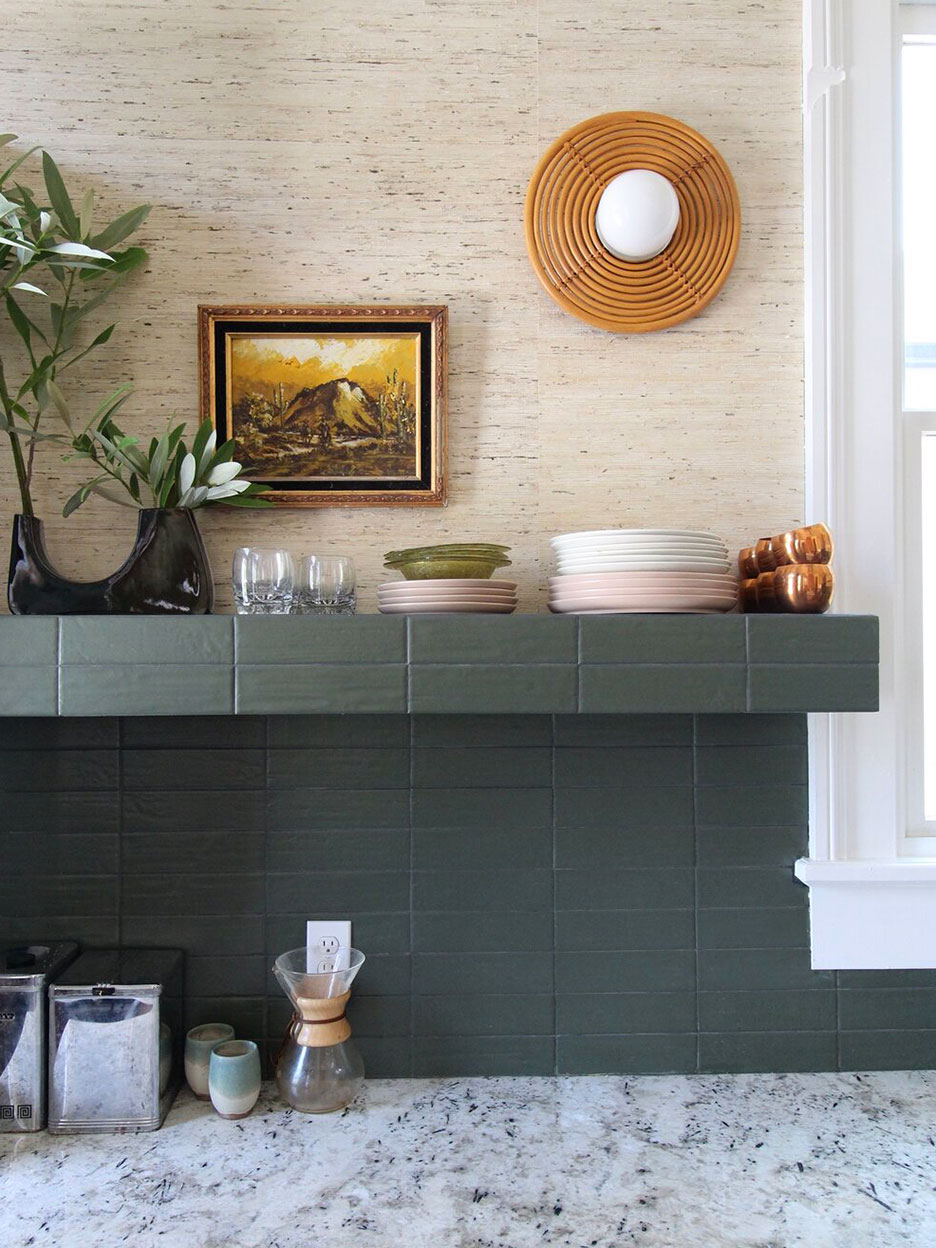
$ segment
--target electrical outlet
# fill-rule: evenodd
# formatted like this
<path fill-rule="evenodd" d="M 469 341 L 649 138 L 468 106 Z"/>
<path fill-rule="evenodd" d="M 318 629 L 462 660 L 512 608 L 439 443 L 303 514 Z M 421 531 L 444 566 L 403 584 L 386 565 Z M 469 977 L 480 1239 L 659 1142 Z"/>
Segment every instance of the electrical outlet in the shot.
<path fill-rule="evenodd" d="M 318 973 L 325 973 L 335 970 L 346 969 L 350 962 L 351 922 L 339 920 L 309 920 L 307 924 L 307 971 Z"/>

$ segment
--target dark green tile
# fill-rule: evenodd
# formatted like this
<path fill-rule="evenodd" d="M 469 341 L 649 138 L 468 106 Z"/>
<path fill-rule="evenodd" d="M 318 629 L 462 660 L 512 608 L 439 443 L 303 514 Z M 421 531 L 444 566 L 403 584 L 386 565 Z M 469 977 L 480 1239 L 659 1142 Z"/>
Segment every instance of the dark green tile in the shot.
<path fill-rule="evenodd" d="M 522 1076 L 552 1075 L 554 1071 L 554 1042 L 551 1036 L 476 1036 L 472 1037 L 415 1037 L 413 1041 L 413 1076 L 419 1078 L 444 1077 Z"/>
<path fill-rule="evenodd" d="M 413 873 L 413 910 L 418 911 L 483 911 L 487 910 L 502 911 L 509 909 L 519 912 L 534 910 L 550 910 L 552 902 L 552 874 L 550 870 L 525 868 L 521 870 L 499 868 L 491 870 L 417 871 Z"/>
<path fill-rule="evenodd" d="M 227 715 L 233 712 L 233 679 L 231 667 L 177 663 L 126 665 L 117 670 L 105 665 L 67 665 L 60 669 L 60 714 L 96 716 Z"/>
<path fill-rule="evenodd" d="M 205 664 L 230 666 L 233 661 L 233 619 L 229 616 L 64 616 L 60 622 L 60 651 L 62 664 L 111 665 L 156 665 Z"/>
<path fill-rule="evenodd" d="M 194 716 L 150 717 L 142 716 L 102 722 L 120 723 L 122 745 L 131 748 L 235 748 L 239 749 L 266 748 L 266 721 L 261 717 L 234 718 L 229 714 L 224 716 Z"/>
<path fill-rule="evenodd" d="M 698 747 L 695 754 L 697 783 L 701 785 L 772 785 L 780 781 L 787 784 L 803 785 L 807 783 L 807 753 L 805 745 L 790 745 L 715 747 Z"/>
<path fill-rule="evenodd" d="M 612 1036 L 560 1036 L 558 1043 L 558 1070 L 560 1074 L 669 1074 L 692 1073 L 696 1070 L 696 1038 L 692 1035 L 668 1034 L 643 1034 Z"/>
<path fill-rule="evenodd" d="M 693 784 L 693 754 L 691 748 L 641 747 L 632 746 L 628 748 L 581 748 L 565 747 L 556 749 L 555 764 L 556 783 L 558 787 L 608 787 L 688 785 Z"/>
<path fill-rule="evenodd" d="M 119 743 L 119 729 L 121 721 L 116 718 L 27 718 L 12 717 L 0 720 L 0 751 L 29 750 L 84 749 L 118 748 Z"/>
<path fill-rule="evenodd" d="M 488 871 L 499 868 L 549 868 L 552 864 L 552 831 L 547 827 L 536 829 L 517 829 L 506 833 L 499 827 L 481 827 L 472 829 L 417 829 L 413 834 L 413 867 L 420 870 L 456 870 L 476 868 L 481 862 Z"/>
<path fill-rule="evenodd" d="M 413 750 L 413 783 L 416 788 L 484 787 L 543 787 L 552 784 L 552 750 L 547 747 L 521 748 L 523 747 L 476 747 L 464 748 L 417 748 Z"/>
<path fill-rule="evenodd" d="M 264 882 L 262 874 L 220 874 L 216 871 L 209 874 L 180 876 L 171 874 L 127 876 L 122 881 L 121 905 L 126 915 L 172 916 L 178 915 L 255 915 L 263 913 Z M 171 922 L 166 927 L 171 930 Z"/>
<path fill-rule="evenodd" d="M 5 616 L 0 618 L 0 666 L 16 667 L 55 665 L 58 659 L 58 621 L 56 617 L 43 617 L 31 616 L 25 617 Z"/>
<path fill-rule="evenodd" d="M 47 931 L 47 920 L 54 917 L 81 916 L 105 917 L 117 913 L 118 880 L 116 875 L 36 875 L 18 876 L 11 873 L 0 876 L 0 914 L 10 918 L 28 918 L 38 920 L 36 927 Z"/>
<path fill-rule="evenodd" d="M 95 874 L 100 875 L 116 873 L 118 866 L 118 837 L 116 832 L 38 832 L 0 832 L 0 857 L 4 871 L 17 875 Z"/>
<path fill-rule="evenodd" d="M 120 921 L 114 912 L 108 916 L 71 916 L 15 917 L 8 914 L 0 915 L 0 940 L 6 944 L 23 943 L 48 943 L 60 940 L 76 940 L 82 947 L 116 947 L 120 942 Z"/>
<path fill-rule="evenodd" d="M 34 716 L 38 717 L 55 716 L 58 712 L 58 668 L 51 666 L 29 666 L 17 667 L 10 666 L 0 669 L 0 716 Z"/>
<path fill-rule="evenodd" d="M 885 1030 L 873 1031 L 851 1031 L 840 1033 L 840 1070 L 930 1070 L 936 1067 L 936 1032 L 932 1029 L 895 1031 Z"/>
<path fill-rule="evenodd" d="M 695 950 L 666 949 L 631 952 L 593 952 L 583 956 L 580 952 L 560 951 L 555 956 L 556 991 L 569 994 L 577 993 L 668 992 L 693 990 L 695 986 Z"/>
<path fill-rule="evenodd" d="M 484 911 L 474 912 L 416 912 L 413 916 L 413 947 L 416 952 L 451 953 L 548 950 L 552 948 L 553 918 L 551 910 L 511 912 Z"/>
<path fill-rule="evenodd" d="M 98 832 L 117 832 L 120 826 L 120 794 L 116 790 L 72 792 L 4 793 L 0 808 L 0 828 L 10 831 L 64 832 L 75 831 Z"/>
<path fill-rule="evenodd" d="M 693 824 L 693 789 L 688 786 L 664 786 L 646 787 L 635 785 L 627 788 L 575 789 L 558 789 L 556 793 L 556 823 L 559 828 L 620 827 L 624 825 L 647 828 L 662 827 L 687 827 Z"/>
<path fill-rule="evenodd" d="M 650 992 L 603 992 L 590 994 L 556 995 L 558 1035 L 618 1035 L 634 1033 L 696 1032 L 696 995 L 691 991 L 674 992 L 654 991 Z"/>
<path fill-rule="evenodd" d="M 352 925 L 352 946 L 362 949 L 367 956 L 407 954 L 410 948 L 410 916 L 408 911 L 398 912 L 354 913 Z M 300 945 L 305 941 L 305 920 L 330 917 L 325 913 L 311 910 L 296 916 L 281 915 L 269 916 L 267 920 L 268 950 L 274 955 Z"/>
<path fill-rule="evenodd" d="M 833 988 L 835 984 L 834 972 L 811 970 L 808 948 L 748 950 L 702 950 L 699 955 L 699 987 L 708 990 L 761 990 Z"/>
<path fill-rule="evenodd" d="M 687 908 L 693 906 L 694 886 L 692 870 L 683 868 L 637 869 L 606 869 L 601 871 L 564 869 L 556 871 L 556 910 L 578 910 L 593 908 L 600 910 L 620 908 L 630 909 L 663 910 Z"/>
<path fill-rule="evenodd" d="M 727 949 L 809 948 L 809 912 L 807 907 L 799 906 L 795 908 L 773 909 L 769 908 L 747 909 L 700 909 L 698 913 L 699 948 Z"/>
<path fill-rule="evenodd" d="M 876 664 L 844 664 L 806 664 L 799 666 L 791 664 L 753 665 L 749 668 L 749 710 L 754 712 L 765 711 L 878 711 L 878 668 Z"/>
<path fill-rule="evenodd" d="M 345 747 L 336 749 L 276 749 L 269 752 L 269 783 L 275 788 L 385 789 L 409 787 L 409 751 L 405 749 L 375 749 Z"/>
<path fill-rule="evenodd" d="M 286 831 L 400 828 L 409 825 L 410 795 L 406 790 L 363 790 L 353 791 L 321 790 L 285 790 L 272 792 L 267 796 L 270 831 Z"/>
<path fill-rule="evenodd" d="M 807 854 L 808 846 L 808 834 L 805 825 L 786 828 L 700 828 L 696 835 L 698 863 L 702 867 L 737 866 L 747 867 L 792 866 L 796 859 Z"/>
<path fill-rule="evenodd" d="M 326 664 L 369 664 L 404 663 L 406 658 L 405 623 L 404 619 L 375 615 L 347 617 L 284 616 L 280 617 L 240 616 L 234 617 L 237 665 L 300 665 L 312 662 Z"/>
<path fill-rule="evenodd" d="M 695 717 L 696 742 L 698 746 L 733 746 L 798 745 L 805 749 L 807 745 L 807 720 L 805 714 L 740 714 L 736 715 L 699 715 Z"/>
<path fill-rule="evenodd" d="M 410 662 L 418 665 L 433 664 L 575 664 L 577 660 L 577 637 L 576 620 L 571 617 L 557 618 L 543 615 L 481 616 L 465 616 L 444 618 L 414 617 L 409 619 L 410 641 Z"/>
<path fill-rule="evenodd" d="M 838 986 L 843 989 L 929 988 L 936 988 L 936 969 L 916 969 L 892 970 L 842 971 L 838 972 Z"/>
<path fill-rule="evenodd" d="M 205 915 L 173 916 L 168 923 L 163 915 L 124 915 L 122 922 L 123 940 L 130 946 L 161 946 L 170 936 L 174 944 L 185 951 L 187 956 L 205 957 L 263 955 L 265 951 L 263 919 L 260 915 L 233 914 L 229 915 Z"/>
<path fill-rule="evenodd" d="M 413 743 L 417 748 L 440 747 L 456 749 L 478 747 L 488 748 L 499 747 L 549 747 L 552 743 L 552 718 L 548 715 L 483 714 L 479 715 L 435 715 L 412 715 Z"/>
<path fill-rule="evenodd" d="M 885 989 L 841 990 L 839 994 L 839 1016 L 841 1030 L 890 1030 L 930 1028 L 936 1029 L 936 988 L 891 988 Z"/>
<path fill-rule="evenodd" d="M 196 997 L 217 996 L 251 996 L 261 994 L 265 988 L 266 960 L 263 955 L 241 956 L 196 956 L 187 958 L 185 968 L 187 995 Z"/>
<path fill-rule="evenodd" d="M 267 869 L 272 872 L 307 871 L 313 868 L 318 871 L 363 871 L 408 870 L 410 863 L 409 833 L 406 828 L 395 829 L 293 832 L 287 833 L 271 832 L 267 839 Z"/>
<path fill-rule="evenodd" d="M 263 750 L 174 749 L 152 750 L 124 749 L 121 754 L 122 782 L 125 789 L 158 791 L 191 789 L 202 790 L 212 786 L 223 790 L 263 788 L 266 775 L 266 758 Z"/>
<path fill-rule="evenodd" d="M 699 664 L 645 665 L 619 666 L 592 664 L 582 667 L 580 709 L 584 712 L 654 713 L 739 712 L 746 710 L 746 669 L 743 665 Z"/>
<path fill-rule="evenodd" d="M 556 832 L 556 865 L 561 868 L 588 867 L 600 868 L 641 867 L 692 867 L 694 863 L 694 840 L 691 826 L 680 828 L 597 827 L 561 828 Z"/>
<path fill-rule="evenodd" d="M 699 1037 L 700 1071 L 714 1073 L 827 1071 L 836 1069 L 836 1037 L 833 1031 L 720 1034 L 703 1034 Z"/>
<path fill-rule="evenodd" d="M 238 1037 L 258 1041 L 264 1038 L 264 1002 L 261 997 L 232 996 L 187 997 L 184 1012 L 184 1024 L 186 1031 L 205 1022 L 223 1021 L 233 1026 Z"/>
<path fill-rule="evenodd" d="M 357 997 L 374 996 L 383 997 L 410 994 L 412 981 L 411 960 L 408 955 L 385 955 L 372 950 L 355 980 L 354 992 Z"/>
<path fill-rule="evenodd" d="M 348 1009 L 348 1015 L 354 1035 L 358 1041 L 364 1036 L 378 1037 L 385 1036 L 409 1036 L 411 1031 L 412 1007 L 410 996 L 352 996 Z"/>
<path fill-rule="evenodd" d="M 586 663 L 680 664 L 699 663 L 723 663 L 744 664 L 746 655 L 744 618 L 739 616 L 620 616 L 583 616 L 580 621 L 582 661 Z"/>
<path fill-rule="evenodd" d="M 18 751 L 0 752 L 0 791 L 6 795 L 21 792 L 50 793 L 68 791 L 97 791 L 115 789 L 118 784 L 118 754 L 116 750 L 88 750 Z"/>
<path fill-rule="evenodd" d="M 843 663 L 877 663 L 879 650 L 879 626 L 877 616 L 824 615 L 820 616 L 746 616 L 750 662 L 802 664 Z"/>
<path fill-rule="evenodd" d="M 257 832 L 231 832 L 201 825 L 188 827 L 182 831 L 153 834 L 125 834 L 121 839 L 121 869 L 125 875 L 206 873 L 221 869 L 243 873 L 264 871 L 265 850 L 263 833 Z"/>
<path fill-rule="evenodd" d="M 553 1035 L 553 998 L 551 993 L 531 994 L 476 994 L 465 995 L 413 996 L 413 1034 L 419 1036 L 530 1035 Z"/>
<path fill-rule="evenodd" d="M 482 714 L 521 712 L 531 714 L 575 712 L 578 695 L 578 670 L 573 665 L 520 665 L 486 666 L 479 662 L 473 665 L 423 665 L 410 668 L 410 706 L 414 713 L 459 713 Z"/>
<path fill-rule="evenodd" d="M 243 790 L 203 790 L 189 789 L 165 792 L 142 790 L 122 793 L 122 822 L 125 833 L 158 835 L 178 833 L 191 828 L 208 827 L 232 834 L 264 831 L 266 798 L 263 792 Z M 206 777 L 206 782 L 211 783 L 213 777 Z"/>
<path fill-rule="evenodd" d="M 548 952 L 512 952 L 478 952 L 467 954 L 414 954 L 413 959 L 413 991 L 416 996 L 455 994 L 531 994 L 551 993 L 553 989 L 553 970 L 552 955 Z"/>
<path fill-rule="evenodd" d="M 371 1079 L 386 1078 L 407 1078 L 413 1075 L 411 1040 L 392 1037 L 373 1037 L 361 1036 L 358 1044 L 358 1048 L 364 1061 L 366 1076 Z"/>
<path fill-rule="evenodd" d="M 271 873 L 267 874 L 267 902 L 271 911 L 319 913 L 353 918 L 355 911 L 397 911 L 409 908 L 409 874 L 403 871 L 358 871 L 334 872 L 316 871 L 314 863 L 309 863 L 305 872 Z"/>
<path fill-rule="evenodd" d="M 319 663 L 271 665 L 238 663 L 236 677 L 236 714 L 320 714 L 403 713 L 407 710 L 406 669 L 403 664 L 347 664 Z"/>
<path fill-rule="evenodd" d="M 704 1032 L 799 1031 L 819 1031 L 834 1030 L 836 1023 L 835 991 L 806 990 L 751 991 L 699 991 L 700 1028 Z"/>
<path fill-rule="evenodd" d="M 699 869 L 697 873 L 699 910 L 708 908 L 721 909 L 736 907 L 743 909 L 763 906 L 769 908 L 808 907 L 808 891 L 794 876 L 791 868 L 745 868 L 724 867 Z"/>
<path fill-rule="evenodd" d="M 695 913 L 689 909 L 677 910 L 580 910 L 560 911 L 556 916 L 556 949 L 572 951 L 644 950 L 681 949 L 692 948 L 695 940 Z"/>
<path fill-rule="evenodd" d="M 657 714 L 579 714 L 555 716 L 555 739 L 557 747 L 576 747 L 585 748 L 610 747 L 693 746 L 693 717 L 689 715 Z"/>
<path fill-rule="evenodd" d="M 344 747 L 371 748 L 407 747 L 410 739 L 410 723 L 406 714 L 364 715 L 349 715 L 271 716 L 268 720 L 271 748 L 324 748 L 339 749 Z"/>
<path fill-rule="evenodd" d="M 709 785 L 696 790 L 696 813 L 698 825 L 748 828 L 805 825 L 808 814 L 808 793 L 805 785 L 753 783 L 748 785 Z"/>
<path fill-rule="evenodd" d="M 447 790 L 414 790 L 413 795 L 413 825 L 422 828 L 475 828 L 479 826 L 494 826 L 504 830 L 515 828 L 533 828 L 552 825 L 552 791 L 547 788 L 493 788 L 487 789 L 454 788 Z"/>

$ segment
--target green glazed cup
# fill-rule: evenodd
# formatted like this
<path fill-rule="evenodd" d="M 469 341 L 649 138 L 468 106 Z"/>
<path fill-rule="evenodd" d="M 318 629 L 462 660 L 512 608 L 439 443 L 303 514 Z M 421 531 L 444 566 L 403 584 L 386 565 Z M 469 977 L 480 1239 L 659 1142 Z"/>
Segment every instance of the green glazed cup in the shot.
<path fill-rule="evenodd" d="M 258 1048 L 254 1042 L 246 1040 L 225 1040 L 215 1045 L 211 1052 L 208 1081 L 210 1098 L 215 1109 L 221 1117 L 228 1119 L 239 1119 L 248 1115 L 257 1101 L 261 1085 L 261 1072 Z"/>

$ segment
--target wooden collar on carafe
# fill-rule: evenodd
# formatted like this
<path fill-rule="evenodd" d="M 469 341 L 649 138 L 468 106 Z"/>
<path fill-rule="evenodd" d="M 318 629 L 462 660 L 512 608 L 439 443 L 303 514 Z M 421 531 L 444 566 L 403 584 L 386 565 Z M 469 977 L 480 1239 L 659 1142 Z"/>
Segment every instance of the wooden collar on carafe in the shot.
<path fill-rule="evenodd" d="M 296 1014 L 294 1018 L 294 1038 L 298 1043 L 307 1047 L 325 1047 L 343 1042 L 351 1036 L 351 1029 L 344 1012 L 351 994 L 349 990 L 339 996 L 328 998 L 314 998 L 300 997 L 296 999 Z"/>

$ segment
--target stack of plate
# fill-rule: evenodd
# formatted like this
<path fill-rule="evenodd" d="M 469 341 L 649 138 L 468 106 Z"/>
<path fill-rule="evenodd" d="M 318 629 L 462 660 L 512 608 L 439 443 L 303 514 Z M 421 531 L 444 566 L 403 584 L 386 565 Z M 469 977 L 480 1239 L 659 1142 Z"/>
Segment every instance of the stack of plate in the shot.
<path fill-rule="evenodd" d="M 448 578 L 387 583 L 378 587 L 378 608 L 382 614 L 493 613 L 498 614 L 514 613 L 517 603 L 517 584 L 509 581 L 480 578 Z"/>
<path fill-rule="evenodd" d="M 737 602 L 737 578 L 731 570 L 726 544 L 714 534 L 693 531 L 654 529 L 619 529 L 567 534 L 551 539 L 557 554 L 559 574 L 549 581 L 549 608 L 558 613 L 718 613 L 733 610 Z"/>

